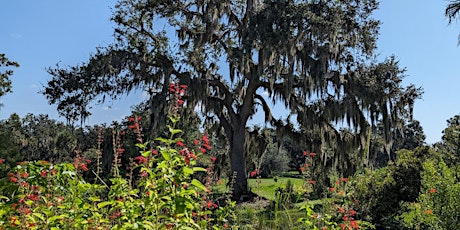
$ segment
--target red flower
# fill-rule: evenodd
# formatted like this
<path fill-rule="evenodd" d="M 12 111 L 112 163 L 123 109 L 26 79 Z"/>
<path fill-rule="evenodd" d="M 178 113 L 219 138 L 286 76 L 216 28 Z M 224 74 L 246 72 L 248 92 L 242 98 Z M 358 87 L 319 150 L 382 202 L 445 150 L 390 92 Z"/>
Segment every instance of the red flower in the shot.
<path fill-rule="evenodd" d="M 149 160 L 143 156 L 138 156 L 133 159 L 139 162 L 138 163 L 138 164 L 142 164 L 147 162 Z"/>
<path fill-rule="evenodd" d="M 430 210 L 425 210 L 425 213 L 430 215 L 433 214 L 433 210 L 429 209 Z"/>
<path fill-rule="evenodd" d="M 351 227 L 355 229 L 359 229 L 359 226 L 357 221 L 355 220 L 354 220 L 350 221 L 350 223 Z"/>
<path fill-rule="evenodd" d="M 206 205 L 206 206 L 208 209 L 213 208 L 217 208 L 218 206 L 211 201 L 209 199 Z"/>
<path fill-rule="evenodd" d="M 255 170 L 250 173 L 250 177 L 254 177 L 258 174 L 258 170 Z"/>
<path fill-rule="evenodd" d="M 303 156 L 307 156 L 307 151 L 303 151 Z"/>
<path fill-rule="evenodd" d="M 135 118 L 133 117 L 128 117 L 128 121 L 130 122 L 134 122 L 135 120 Z"/>
<path fill-rule="evenodd" d="M 349 220 L 348 216 L 344 215 L 342 219 L 345 221 L 348 221 Z"/>
<path fill-rule="evenodd" d="M 429 193 L 436 193 L 436 189 L 434 188 L 432 189 L 431 190 L 430 188 Z"/>
<path fill-rule="evenodd" d="M 147 171 L 143 171 L 140 173 L 140 177 L 146 177 L 148 175 Z"/>
<path fill-rule="evenodd" d="M 205 148 L 201 147 L 200 150 L 203 154 L 207 152 L 207 150 Z"/>
<path fill-rule="evenodd" d="M 197 160 L 197 156 L 195 154 L 191 153 L 190 152 L 190 157 L 194 159 L 195 160 Z"/>
<path fill-rule="evenodd" d="M 79 166 L 79 168 L 80 168 L 84 171 L 88 171 L 87 165 L 83 163 L 82 162 Z"/>
<path fill-rule="evenodd" d="M 210 159 L 212 163 L 213 161 L 213 163 L 218 159 L 215 157 L 211 156 Z"/>
<path fill-rule="evenodd" d="M 332 192 L 336 190 L 335 189 L 334 187 L 330 187 L 329 190 L 330 191 Z"/>
<path fill-rule="evenodd" d="M 203 143 L 203 147 L 207 149 L 208 150 L 212 149 L 211 148 L 210 145 L 205 143 L 204 145 Z"/>
<path fill-rule="evenodd" d="M 194 140 L 194 145 L 199 145 L 200 144 L 199 140 Z"/>
<path fill-rule="evenodd" d="M 315 180 L 310 180 L 309 183 L 313 185 L 317 183 L 316 182 Z"/>
<path fill-rule="evenodd" d="M 209 140 L 207 136 L 208 135 L 203 135 L 202 140 L 207 144 L 209 144 Z"/>
<path fill-rule="evenodd" d="M 316 153 L 312 152 L 308 155 L 311 157 L 315 157 L 316 155 Z"/>
<path fill-rule="evenodd" d="M 154 155 L 158 155 L 158 151 L 156 150 L 152 150 L 152 154 Z"/>
<path fill-rule="evenodd" d="M 184 147 L 185 145 L 182 141 L 178 141 L 177 143 L 176 141 L 176 145 L 180 147 Z"/>
<path fill-rule="evenodd" d="M 47 176 L 48 172 L 49 171 L 41 171 L 40 174 L 42 178 L 43 176 L 43 178 Z"/>
<path fill-rule="evenodd" d="M 26 172 L 23 173 L 22 174 L 21 172 L 20 177 L 25 178 L 29 177 L 28 176 L 28 173 Z"/>
<path fill-rule="evenodd" d="M 15 177 L 10 177 L 10 181 L 14 183 L 16 183 L 18 179 Z"/>
<path fill-rule="evenodd" d="M 349 213 L 352 217 L 353 216 L 356 215 L 356 211 L 355 211 L 351 209 L 350 208 Z"/>
<path fill-rule="evenodd" d="M 190 158 L 188 156 L 184 156 L 185 163 L 188 165 L 190 164 Z"/>
<path fill-rule="evenodd" d="M 4 161 L 4 159 L 0 158 L 0 163 L 1 165 Z"/>
<path fill-rule="evenodd" d="M 346 211 L 341 207 L 339 207 L 338 210 L 340 213 L 344 213 Z"/>
<path fill-rule="evenodd" d="M 341 178 L 342 181 L 346 183 L 348 180 L 348 178 Z"/>

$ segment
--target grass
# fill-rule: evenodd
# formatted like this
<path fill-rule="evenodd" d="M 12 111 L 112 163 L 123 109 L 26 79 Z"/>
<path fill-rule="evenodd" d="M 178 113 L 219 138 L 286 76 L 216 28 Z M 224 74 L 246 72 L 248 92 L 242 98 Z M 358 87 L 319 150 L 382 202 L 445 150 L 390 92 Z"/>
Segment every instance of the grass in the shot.
<path fill-rule="evenodd" d="M 295 189 L 297 187 L 302 187 L 304 182 L 303 179 L 299 178 L 283 177 L 277 177 L 276 182 L 274 178 L 266 178 L 256 179 L 252 178 L 248 179 L 248 185 L 251 191 L 258 195 L 263 197 L 269 200 L 274 201 L 275 197 L 275 192 L 277 188 L 285 188 L 287 181 L 290 180 Z M 227 180 L 222 180 L 222 183 L 215 186 L 214 188 L 217 193 L 223 193 L 228 192 L 228 188 L 225 185 L 227 184 Z"/>
<path fill-rule="evenodd" d="M 297 187 L 302 187 L 304 184 L 304 180 L 299 178 L 279 177 L 276 182 L 273 178 L 250 179 L 249 179 L 248 183 L 250 188 L 252 192 L 256 193 L 256 194 L 272 201 L 275 199 L 275 192 L 277 188 L 285 188 L 287 181 L 290 180 L 295 189 Z"/>

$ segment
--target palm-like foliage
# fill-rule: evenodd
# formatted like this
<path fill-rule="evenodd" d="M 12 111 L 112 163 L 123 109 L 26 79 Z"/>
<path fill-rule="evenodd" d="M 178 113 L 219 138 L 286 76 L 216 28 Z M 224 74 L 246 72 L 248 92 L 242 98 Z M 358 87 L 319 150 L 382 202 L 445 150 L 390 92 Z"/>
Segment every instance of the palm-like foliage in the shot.
<path fill-rule="evenodd" d="M 453 19 L 455 19 L 458 15 L 460 11 L 460 1 L 458 0 L 454 0 L 456 1 L 451 1 L 451 3 L 447 5 L 445 12 L 445 14 L 449 19 L 449 23 L 451 23 Z"/>

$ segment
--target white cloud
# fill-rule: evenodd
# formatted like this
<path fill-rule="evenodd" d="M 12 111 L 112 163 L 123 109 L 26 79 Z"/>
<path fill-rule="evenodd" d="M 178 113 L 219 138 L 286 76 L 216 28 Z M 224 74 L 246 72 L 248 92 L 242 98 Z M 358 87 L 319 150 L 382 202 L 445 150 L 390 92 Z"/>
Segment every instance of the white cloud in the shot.
<path fill-rule="evenodd" d="M 10 34 L 10 37 L 14 39 L 20 39 L 24 36 L 21 35 L 23 34 L 14 33 Z"/>

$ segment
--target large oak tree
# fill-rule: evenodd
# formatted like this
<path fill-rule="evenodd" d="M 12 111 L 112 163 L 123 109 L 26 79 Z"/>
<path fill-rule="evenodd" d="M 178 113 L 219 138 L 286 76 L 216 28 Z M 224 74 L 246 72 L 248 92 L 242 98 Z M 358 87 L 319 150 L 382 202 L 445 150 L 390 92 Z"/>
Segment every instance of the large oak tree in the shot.
<path fill-rule="evenodd" d="M 359 133 L 367 134 L 373 121 L 382 119 L 388 135 L 398 115 L 419 96 L 419 91 L 414 87 L 406 92 L 400 85 L 402 72 L 393 58 L 381 63 L 372 63 L 379 23 L 371 17 L 378 4 L 375 0 L 342 0 L 334 1 L 306 0 L 120 0 L 114 9 L 112 19 L 116 23 L 115 32 L 116 43 L 105 47 L 98 48 L 88 61 L 76 66 L 57 66 L 48 70 L 52 76 L 43 92 L 51 103 L 57 104 L 59 112 L 70 120 L 83 119 L 90 115 L 89 109 L 94 102 L 113 99 L 137 89 L 145 89 L 150 93 L 149 104 L 152 111 L 152 127 L 158 127 L 165 122 L 164 115 L 167 111 L 168 86 L 173 80 L 188 85 L 186 105 L 189 110 L 200 108 L 212 131 L 225 137 L 229 146 L 231 170 L 236 173 L 233 198 L 237 199 L 247 192 L 247 177 L 245 154 L 246 129 L 248 122 L 258 109 L 264 112 L 266 121 L 283 134 L 297 134 L 299 138 L 304 138 L 292 127 L 307 131 L 312 127 L 319 128 L 323 141 L 332 141 L 333 135 L 326 135 L 326 130 L 335 130 L 335 122 L 344 121 Z M 297 122 L 296 126 L 290 124 L 293 119 L 283 121 L 275 118 L 270 110 L 270 102 L 282 104 Z"/>

